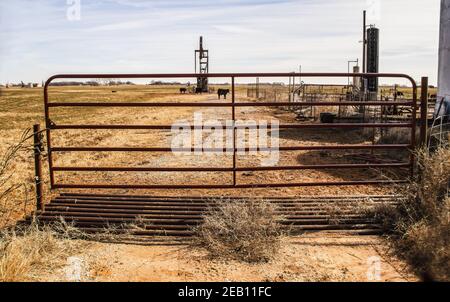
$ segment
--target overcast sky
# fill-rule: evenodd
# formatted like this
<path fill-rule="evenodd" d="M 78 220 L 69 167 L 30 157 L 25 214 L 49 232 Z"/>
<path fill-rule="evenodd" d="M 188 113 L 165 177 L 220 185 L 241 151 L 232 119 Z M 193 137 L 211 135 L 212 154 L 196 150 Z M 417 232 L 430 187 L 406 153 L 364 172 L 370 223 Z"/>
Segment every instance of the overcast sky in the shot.
<path fill-rule="evenodd" d="M 368 9 L 369 23 L 374 23 L 381 29 L 380 58 L 380 72 L 396 72 L 407 73 L 418 79 L 422 76 L 430 76 L 430 83 L 436 84 L 437 78 L 439 19 L 439 0 L 226 0 L 146 0 L 81 0 L 80 11 L 76 9 L 78 0 L 0 0 L 0 83 L 13 82 L 39 82 L 56 73 L 189 73 L 194 72 L 193 51 L 197 47 L 199 35 L 204 36 L 206 46 L 211 52 L 210 72 L 288 72 L 297 70 L 300 63 L 304 72 L 347 72 L 347 60 L 361 58 L 362 14 L 363 9 Z"/>

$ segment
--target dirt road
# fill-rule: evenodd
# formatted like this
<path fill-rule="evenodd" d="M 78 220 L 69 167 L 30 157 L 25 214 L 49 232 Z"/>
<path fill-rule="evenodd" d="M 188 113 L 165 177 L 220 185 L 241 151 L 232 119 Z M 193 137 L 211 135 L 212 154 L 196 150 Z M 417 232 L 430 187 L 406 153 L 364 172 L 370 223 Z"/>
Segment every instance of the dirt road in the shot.
<path fill-rule="evenodd" d="M 410 273 L 402 262 L 386 254 L 385 243 L 380 238 L 373 236 L 355 236 L 335 233 L 331 234 L 319 233 L 286 239 L 276 260 L 263 264 L 249 264 L 236 261 L 221 261 L 208 258 L 204 252 L 181 245 L 170 246 L 164 245 L 145 246 L 95 243 L 81 255 L 76 256 L 83 265 L 82 281 L 193 281 L 203 281 L 207 282 L 222 281 L 273 281 L 277 282 L 296 281 L 345 281 L 356 282 L 379 281 L 386 282 L 409 281 L 417 281 L 416 277 Z M 68 266 L 49 276 L 43 276 L 43 279 L 60 281 L 67 280 L 75 281 L 72 276 L 67 274 Z"/>

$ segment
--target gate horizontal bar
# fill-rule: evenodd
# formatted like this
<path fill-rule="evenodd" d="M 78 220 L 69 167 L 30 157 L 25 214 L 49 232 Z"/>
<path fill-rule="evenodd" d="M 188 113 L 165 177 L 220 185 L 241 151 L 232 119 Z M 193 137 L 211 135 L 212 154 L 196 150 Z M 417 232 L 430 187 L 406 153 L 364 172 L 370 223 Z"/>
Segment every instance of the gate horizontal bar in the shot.
<path fill-rule="evenodd" d="M 52 76 L 47 80 L 46 85 L 47 87 L 54 79 L 79 79 L 83 78 L 87 79 L 106 78 L 108 79 L 113 78 L 188 78 L 229 78 L 233 77 L 238 78 L 261 77 L 290 77 L 294 76 L 309 77 L 350 77 L 375 78 L 404 78 L 409 80 L 413 86 L 414 89 L 417 85 L 414 79 L 409 75 L 398 73 L 322 73 L 302 73 L 290 72 L 288 73 L 284 72 L 282 73 L 210 73 L 206 74 L 190 73 L 159 74 L 60 74 Z"/>
<path fill-rule="evenodd" d="M 286 124 L 277 126 L 271 125 L 266 126 L 267 129 L 299 129 L 322 128 L 410 128 L 414 125 L 411 123 L 328 123 L 330 124 L 323 123 L 321 124 Z M 178 125 L 173 125 L 55 125 L 51 127 L 51 129 L 58 130 L 81 130 L 86 129 L 93 130 L 97 129 L 98 130 L 106 129 L 110 130 L 114 129 L 133 130 L 168 130 L 174 128 L 178 128 Z M 217 129 L 261 129 L 262 125 L 237 125 L 229 127 L 225 125 L 204 125 L 200 126 L 190 125 L 183 126 L 185 125 L 180 124 L 179 127 L 184 127 L 192 129 L 214 128 Z"/>
<path fill-rule="evenodd" d="M 263 188 L 275 188 L 294 187 L 317 186 L 343 186 L 366 185 L 388 185 L 400 183 L 406 183 L 409 181 L 403 180 L 380 180 L 378 181 L 352 181 L 330 182 L 306 182 L 302 183 L 260 184 L 247 184 L 225 185 L 119 185 L 97 184 L 55 184 L 54 189 L 240 189 Z"/>
<path fill-rule="evenodd" d="M 384 163 L 380 164 L 335 164 L 313 165 L 291 166 L 263 167 L 242 167 L 234 169 L 232 168 L 198 167 L 178 168 L 166 168 L 144 167 L 53 167 L 53 171 L 91 172 L 231 172 L 235 171 L 239 172 L 252 171 L 267 171 L 290 170 L 299 170 L 322 169 L 355 169 L 378 168 L 399 168 L 403 167 L 406 168 L 411 166 L 411 163 Z"/>
<path fill-rule="evenodd" d="M 152 103 L 148 102 L 72 102 L 55 102 L 46 104 L 47 107 L 227 107 L 231 108 L 236 107 L 271 107 L 294 106 L 396 106 L 413 106 L 415 102 L 382 102 L 378 101 L 360 102 L 352 102 L 347 101 L 343 102 L 303 102 L 299 103 L 285 102 L 274 102 L 256 103 L 252 102 L 244 103 L 210 103 L 200 102 L 172 103 L 156 102 Z"/>
<path fill-rule="evenodd" d="M 162 148 L 150 147 L 146 148 L 140 147 L 54 147 L 50 150 L 54 152 L 172 152 L 176 153 L 185 152 L 221 152 L 223 153 L 228 152 L 233 152 L 233 148 L 206 148 L 202 149 L 190 148 Z M 270 148 L 236 148 L 235 152 L 263 152 L 286 151 L 319 150 L 362 150 L 389 149 L 406 149 L 412 146 L 408 144 L 395 144 L 383 145 L 329 145 L 307 146 L 288 147 Z"/>

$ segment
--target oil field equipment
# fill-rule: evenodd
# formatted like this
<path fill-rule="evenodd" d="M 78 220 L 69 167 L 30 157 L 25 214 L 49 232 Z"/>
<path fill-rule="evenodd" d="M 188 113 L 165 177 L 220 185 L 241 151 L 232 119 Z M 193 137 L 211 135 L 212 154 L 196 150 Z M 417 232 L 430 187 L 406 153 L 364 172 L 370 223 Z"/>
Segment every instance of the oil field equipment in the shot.
<path fill-rule="evenodd" d="M 209 51 L 204 49 L 203 46 L 203 38 L 201 35 L 199 45 L 199 49 L 195 51 L 195 73 L 197 73 L 197 69 L 198 70 L 200 74 L 208 74 L 209 72 Z M 206 77 L 201 77 L 201 76 L 197 78 L 197 88 L 199 92 L 208 92 L 208 78 Z"/>
<path fill-rule="evenodd" d="M 379 29 L 371 25 L 367 30 L 367 73 L 379 73 Z M 377 99 L 378 89 L 378 78 L 369 78 L 367 81 L 368 84 L 367 89 L 369 93 L 372 100 Z"/>

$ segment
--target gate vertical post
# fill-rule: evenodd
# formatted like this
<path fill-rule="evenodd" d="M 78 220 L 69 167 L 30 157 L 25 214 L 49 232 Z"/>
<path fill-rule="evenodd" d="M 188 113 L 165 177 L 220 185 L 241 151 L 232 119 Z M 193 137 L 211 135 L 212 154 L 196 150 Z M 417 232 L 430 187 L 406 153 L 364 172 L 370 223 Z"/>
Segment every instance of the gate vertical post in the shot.
<path fill-rule="evenodd" d="M 43 206 L 42 198 L 43 200 L 42 191 L 43 193 L 42 184 L 42 164 L 41 160 L 42 144 L 42 136 L 40 132 L 40 125 L 36 123 L 33 127 L 33 131 L 34 143 L 33 148 L 34 152 L 35 170 L 35 181 L 36 203 L 36 207 L 37 211 L 42 210 Z"/>
<path fill-rule="evenodd" d="M 55 183 L 54 179 L 53 160 L 52 150 L 51 143 L 51 131 L 52 123 L 50 119 L 49 102 L 48 88 L 51 82 L 51 79 L 47 80 L 47 81 L 44 86 L 44 107 L 46 132 L 47 144 L 47 154 L 49 170 L 50 188 L 54 190 Z"/>
<path fill-rule="evenodd" d="M 418 110 L 417 101 L 417 86 L 416 82 L 412 82 L 413 84 L 413 92 L 412 113 L 412 119 L 411 124 L 412 122 L 411 133 L 411 153 L 410 158 L 411 170 L 410 168 L 411 179 L 415 178 L 414 177 L 415 169 L 414 165 L 415 165 L 416 158 L 415 153 L 417 146 L 416 132 L 417 124 L 417 108 Z"/>
<path fill-rule="evenodd" d="M 236 119 L 235 112 L 235 77 L 232 77 L 232 104 L 232 111 L 233 131 L 233 186 L 236 186 L 237 182 L 236 171 L 237 167 L 236 148 L 236 122 L 235 117 Z"/>
<path fill-rule="evenodd" d="M 421 114 L 420 123 L 421 127 L 420 134 L 420 146 L 426 146 L 427 142 L 428 120 L 428 77 L 422 77 L 421 82 L 421 101 L 420 108 Z"/>

